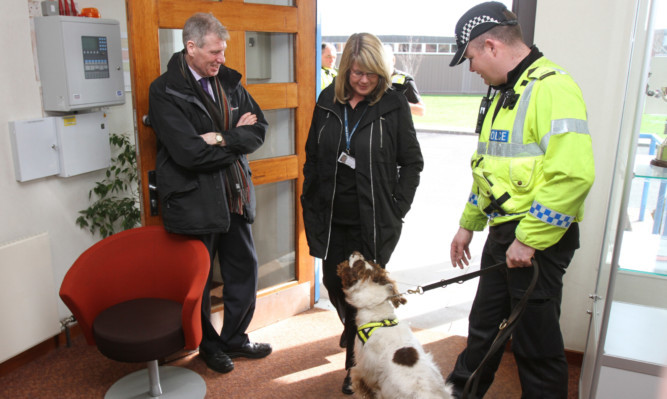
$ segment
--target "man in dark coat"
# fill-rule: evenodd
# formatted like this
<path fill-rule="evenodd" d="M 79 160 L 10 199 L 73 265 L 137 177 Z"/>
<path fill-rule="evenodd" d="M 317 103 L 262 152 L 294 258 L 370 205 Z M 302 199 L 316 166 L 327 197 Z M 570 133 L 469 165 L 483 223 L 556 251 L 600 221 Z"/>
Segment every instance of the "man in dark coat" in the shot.
<path fill-rule="evenodd" d="M 183 30 L 184 50 L 174 54 L 169 62 L 167 71 L 151 84 L 149 98 L 149 118 L 157 136 L 156 177 L 164 225 L 169 232 L 196 236 L 208 247 L 212 264 L 217 252 L 223 281 L 224 318 L 222 330 L 219 334 L 211 323 L 210 286 L 213 274 L 212 266 L 203 295 L 202 308 L 203 337 L 198 353 L 212 370 L 224 373 L 234 370 L 234 357 L 263 358 L 272 352 L 270 344 L 249 342 L 246 330 L 254 314 L 258 275 L 258 264 L 250 225 L 255 218 L 255 195 L 246 154 L 254 152 L 263 144 L 268 125 L 259 106 L 240 83 L 241 74 L 224 66 L 228 32 L 212 14 L 197 13 L 187 20 Z"/>

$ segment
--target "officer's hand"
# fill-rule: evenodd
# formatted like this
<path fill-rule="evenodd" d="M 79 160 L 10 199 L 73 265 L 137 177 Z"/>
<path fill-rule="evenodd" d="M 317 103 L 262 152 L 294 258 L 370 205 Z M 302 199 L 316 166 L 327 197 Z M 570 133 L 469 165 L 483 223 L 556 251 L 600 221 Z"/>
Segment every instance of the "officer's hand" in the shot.
<path fill-rule="evenodd" d="M 508 249 L 506 253 L 506 260 L 508 268 L 527 267 L 533 266 L 531 260 L 534 257 L 535 249 L 522 243 L 516 239 L 515 239 Z"/>
<path fill-rule="evenodd" d="M 450 254 L 451 261 L 453 266 L 457 266 L 462 269 L 469 264 L 469 259 L 471 259 L 469 245 L 473 236 L 473 231 L 468 230 L 460 227 L 452 241 L 451 245 Z"/>

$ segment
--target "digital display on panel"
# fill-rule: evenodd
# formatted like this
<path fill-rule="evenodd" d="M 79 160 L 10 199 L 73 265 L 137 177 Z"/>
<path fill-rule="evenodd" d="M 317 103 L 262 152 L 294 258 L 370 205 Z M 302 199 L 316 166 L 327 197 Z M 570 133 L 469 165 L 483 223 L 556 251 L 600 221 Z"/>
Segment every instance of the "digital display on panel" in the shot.
<path fill-rule="evenodd" d="M 109 78 L 109 67 L 107 41 L 107 37 L 103 36 L 81 36 L 85 79 L 98 79 Z"/>

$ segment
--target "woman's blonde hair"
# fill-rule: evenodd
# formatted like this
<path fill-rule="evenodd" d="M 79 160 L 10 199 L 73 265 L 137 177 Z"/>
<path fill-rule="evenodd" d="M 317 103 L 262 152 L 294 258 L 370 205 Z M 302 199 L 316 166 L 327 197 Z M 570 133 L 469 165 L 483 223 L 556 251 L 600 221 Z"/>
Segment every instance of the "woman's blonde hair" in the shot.
<path fill-rule="evenodd" d="M 368 33 L 355 33 L 349 37 L 345 45 L 341 59 L 335 84 L 335 101 L 342 103 L 346 103 L 353 95 L 353 91 L 349 81 L 349 77 L 352 64 L 356 62 L 359 68 L 368 73 L 374 73 L 378 75 L 378 84 L 368 97 L 371 105 L 377 103 L 381 98 L 385 92 L 391 85 L 391 69 L 387 63 L 382 42 L 375 35 Z"/>

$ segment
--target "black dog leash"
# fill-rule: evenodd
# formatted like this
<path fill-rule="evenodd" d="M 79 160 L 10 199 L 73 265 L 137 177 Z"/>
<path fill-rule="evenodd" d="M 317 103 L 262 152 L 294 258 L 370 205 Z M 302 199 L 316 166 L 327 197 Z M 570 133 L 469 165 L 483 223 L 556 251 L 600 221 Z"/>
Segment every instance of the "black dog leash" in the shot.
<path fill-rule="evenodd" d="M 492 271 L 500 269 L 506 267 L 506 262 L 501 262 L 499 263 L 477 271 L 465 274 L 461 276 L 456 277 L 444 280 L 424 286 L 418 286 L 416 290 L 408 290 L 407 293 L 415 293 L 422 294 L 427 291 L 437 288 L 443 288 L 450 284 L 457 283 L 462 283 L 466 281 L 477 277 Z"/>
<path fill-rule="evenodd" d="M 496 351 L 501 349 L 515 328 L 517 322 L 526 308 L 526 304 L 536 285 L 539 274 L 539 266 L 535 258 L 531 259 L 533 270 L 533 275 L 530 283 L 525 293 L 517 305 L 513 308 L 511 313 L 507 319 L 503 320 L 499 327 L 499 330 L 489 350 L 478 366 L 468 379 L 462 393 L 462 399 L 468 399 L 470 395 L 475 395 L 479 384 L 479 374 L 486 363 Z M 495 267 L 505 265 L 504 261 L 503 263 L 491 267 Z M 488 271 L 490 267 L 483 270 Z"/>

